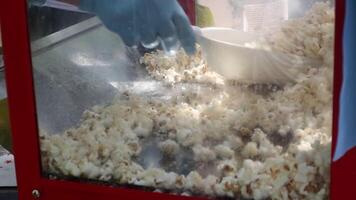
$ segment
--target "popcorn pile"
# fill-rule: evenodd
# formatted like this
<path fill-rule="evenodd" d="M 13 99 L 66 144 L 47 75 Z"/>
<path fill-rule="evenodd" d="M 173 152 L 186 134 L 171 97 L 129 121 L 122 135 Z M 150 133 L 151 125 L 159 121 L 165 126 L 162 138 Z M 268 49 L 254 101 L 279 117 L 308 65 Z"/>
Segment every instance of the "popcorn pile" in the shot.
<path fill-rule="evenodd" d="M 285 24 L 282 33 L 275 35 L 272 47 L 294 53 L 319 55 L 324 58 L 324 65 L 319 68 L 306 67 L 301 71 L 296 84 L 289 84 L 278 90 L 271 89 L 267 94 L 259 94 L 254 88 L 247 85 L 232 85 L 210 70 L 201 57 L 200 51 L 195 57 L 189 57 L 181 51 L 176 58 L 167 57 L 160 51 L 145 55 L 141 60 L 153 78 L 167 83 L 169 87 L 179 88 L 179 82 L 205 85 L 199 90 L 179 89 L 179 94 L 166 100 L 137 96 L 128 91 L 121 95 L 110 106 L 97 106 L 85 112 L 81 124 L 60 134 L 48 134 L 41 130 L 41 148 L 43 169 L 50 174 L 94 180 L 117 184 L 130 184 L 152 188 L 159 192 L 167 192 L 185 195 L 200 195 L 212 197 L 220 197 L 264 199 L 324 199 L 328 197 L 330 154 L 331 144 L 332 82 L 333 68 L 328 59 L 332 60 L 333 26 L 333 9 L 324 3 L 317 3 L 305 17 Z M 152 140 L 158 151 L 148 152 L 144 149 L 147 142 Z M 172 165 L 186 170 L 175 169 L 165 166 L 167 162 Z M 303 45 L 295 38 L 300 38 L 309 40 Z M 297 43 L 295 46 L 285 46 L 290 41 Z M 141 154 L 145 154 L 146 162 L 140 161 Z"/>
<path fill-rule="evenodd" d="M 150 54 L 146 54 L 140 59 L 140 63 L 146 65 L 146 69 L 151 77 L 155 78 L 154 79 L 163 81 L 168 84 L 173 84 L 181 82 L 197 83 L 204 84 L 224 85 L 223 77 L 212 71 L 209 71 L 206 62 L 202 57 L 201 51 L 199 49 L 195 56 L 189 56 L 181 49 L 176 55 L 172 56 L 167 56 L 164 51 L 159 50 Z M 200 49 L 199 44 L 196 48 Z"/>
<path fill-rule="evenodd" d="M 330 9 L 330 5 L 327 3 L 322 3 L 315 3 L 311 10 L 310 10 L 301 18 L 288 20 L 281 26 L 281 30 L 277 32 L 267 32 L 260 41 L 245 45 L 252 47 L 257 47 L 279 51 L 290 54 L 295 55 L 313 58 L 323 58 L 325 63 L 329 65 L 333 65 L 333 51 L 330 51 L 334 45 L 333 41 L 334 37 L 334 9 Z"/>

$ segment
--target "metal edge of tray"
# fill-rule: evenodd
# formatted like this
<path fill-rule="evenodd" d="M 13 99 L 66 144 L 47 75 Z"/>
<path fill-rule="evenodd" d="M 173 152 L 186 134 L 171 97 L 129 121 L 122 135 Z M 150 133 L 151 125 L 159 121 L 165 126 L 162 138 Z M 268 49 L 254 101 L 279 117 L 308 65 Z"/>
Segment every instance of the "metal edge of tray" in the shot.
<path fill-rule="evenodd" d="M 74 25 L 68 27 L 60 31 L 56 32 L 38 40 L 31 43 L 31 48 L 32 56 L 34 56 L 47 49 L 63 41 L 75 36 L 79 34 L 97 27 L 102 25 L 101 21 L 96 17 L 91 18 Z"/>
<path fill-rule="evenodd" d="M 63 41 L 76 35 L 81 33 L 92 29 L 102 25 L 101 21 L 96 17 L 91 18 L 74 25 L 68 27 L 60 31 L 51 34 L 45 37 L 35 41 L 31 43 L 31 48 L 32 56 L 34 56 L 38 54 L 42 51 Z M 0 71 L 1 73 L 4 69 L 4 63 L 2 60 L 2 55 L 0 58 Z"/>
<path fill-rule="evenodd" d="M 31 48 L 32 56 L 34 56 L 41 52 L 43 50 L 59 43 L 65 40 L 83 32 L 94 28 L 102 25 L 100 20 L 96 17 L 91 18 L 77 24 L 70 26 L 69 27 L 57 32 L 51 34 L 45 37 L 35 41 L 31 43 Z M 5 67 L 2 56 L 0 58 L 0 72 L 4 71 Z"/>
<path fill-rule="evenodd" d="M 45 37 L 35 41 L 31 43 L 31 48 L 32 56 L 34 56 L 38 54 L 43 50 L 59 43 L 65 40 L 83 32 L 97 27 L 102 25 L 101 21 L 96 17 L 91 18 L 74 25 L 68 27 L 60 31 L 51 34 Z M 5 69 L 5 65 L 2 54 L 1 56 L 0 54 L 0 72 L 3 72 Z"/>

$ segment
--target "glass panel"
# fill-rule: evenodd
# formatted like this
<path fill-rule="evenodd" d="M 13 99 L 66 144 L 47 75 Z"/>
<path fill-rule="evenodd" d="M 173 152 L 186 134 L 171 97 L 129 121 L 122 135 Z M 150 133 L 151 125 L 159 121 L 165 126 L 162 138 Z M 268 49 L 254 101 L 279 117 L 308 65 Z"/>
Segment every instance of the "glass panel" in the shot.
<path fill-rule="evenodd" d="M 154 27 L 167 28 L 155 15 L 152 11 L 144 6 L 146 1 L 129 1 L 117 5 L 106 6 L 104 2 L 79 7 L 97 14 L 102 21 L 97 18 L 90 18 L 32 42 L 34 72 L 42 157 L 43 175 L 49 178 L 105 183 L 145 189 L 151 191 L 198 196 L 263 199 L 323 199 L 328 197 L 331 137 L 334 19 L 334 7 L 331 2 L 274 0 L 264 1 L 252 0 L 248 1 L 220 0 L 199 0 L 196 5 L 197 25 L 194 29 L 198 43 L 196 53 L 188 56 L 182 48 L 175 52 L 165 46 L 187 47 L 184 38 L 179 37 L 185 30 L 188 38 L 190 29 L 170 18 L 177 31 L 175 37 L 167 38 Z M 154 7 L 159 12 L 168 12 L 167 16 L 181 10 L 173 0 Z M 144 35 L 153 33 L 159 46 L 147 43 Z M 48 20 L 51 26 L 57 25 L 58 21 Z M 69 11 L 57 11 L 61 17 Z M 142 13 L 146 13 L 149 20 L 142 18 Z M 156 1 L 151 1 L 153 7 Z M 80 1 L 66 1 L 72 3 Z"/>
<path fill-rule="evenodd" d="M 14 161 L 14 157 L 11 153 L 12 149 L 11 133 L 9 120 L 8 109 L 7 97 L 7 93 L 5 85 L 4 66 L 3 59 L 2 42 L 1 27 L 0 29 L 0 188 L 5 187 L 7 188 L 16 186 L 16 179 Z M 9 189 L 8 191 L 4 191 L 0 196 L 3 195 L 3 198 L 10 198 L 16 190 Z"/>
<path fill-rule="evenodd" d="M 8 113 L 7 96 L 6 88 L 5 83 L 4 67 L 3 56 L 2 46 L 1 27 L 0 30 L 0 148 L 1 150 L 1 146 L 7 149 L 7 150 L 11 150 L 11 135 L 10 130 Z M 0 155 L 1 157 L 1 152 Z"/>

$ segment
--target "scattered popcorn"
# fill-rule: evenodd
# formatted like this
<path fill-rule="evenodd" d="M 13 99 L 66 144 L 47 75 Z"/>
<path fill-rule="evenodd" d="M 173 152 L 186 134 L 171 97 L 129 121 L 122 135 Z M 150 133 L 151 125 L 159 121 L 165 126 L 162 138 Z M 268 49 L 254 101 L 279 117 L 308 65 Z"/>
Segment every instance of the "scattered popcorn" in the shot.
<path fill-rule="evenodd" d="M 214 188 L 215 188 L 217 183 L 219 183 L 218 177 L 212 175 L 208 175 L 204 180 L 204 194 L 211 196 L 215 194 Z"/>
<path fill-rule="evenodd" d="M 224 81 L 222 77 L 215 72 L 209 71 L 206 63 L 202 57 L 202 53 L 198 45 L 198 50 L 195 56 L 190 57 L 185 53 L 183 49 L 179 50 L 176 55 L 172 56 L 167 56 L 164 51 L 159 50 L 151 54 L 146 54 L 141 58 L 140 63 L 145 65 L 148 72 L 152 77 L 158 80 L 162 80 L 168 84 L 173 84 L 181 82 L 200 83 L 210 84 L 217 85 L 223 85 Z"/>
<path fill-rule="evenodd" d="M 114 184 L 131 184 L 151 189 L 156 192 L 169 192 L 188 196 L 205 195 L 212 197 L 221 197 L 263 199 L 328 199 L 330 179 L 329 175 L 330 165 L 332 110 L 334 9 L 326 3 L 316 3 L 304 17 L 285 22 L 279 31 L 251 45 L 277 50 L 296 55 L 323 58 L 323 65 L 317 68 L 306 66 L 300 69 L 295 83 L 291 83 L 281 87 L 232 83 L 210 70 L 203 58 L 199 46 L 195 56 L 187 56 L 182 49 L 175 57 L 166 56 L 161 50 L 144 55 L 140 61 L 146 68 L 151 77 L 165 83 L 167 88 L 174 89 L 175 93 L 165 100 L 133 94 L 129 89 L 107 106 L 97 106 L 83 113 L 82 121 L 78 126 L 59 134 L 40 132 L 42 167 L 47 174 L 65 178 L 80 178 Z M 186 85 L 198 86 L 191 88 Z"/>
<path fill-rule="evenodd" d="M 235 153 L 231 148 L 226 145 L 220 144 L 222 145 L 218 145 L 215 147 L 215 151 L 218 157 L 223 158 L 228 158 L 226 159 L 233 158 Z"/>
<path fill-rule="evenodd" d="M 251 142 L 247 143 L 245 147 L 244 147 L 242 151 L 242 155 L 247 158 L 251 158 L 257 155 L 258 153 L 257 144 L 254 142 Z"/>
<path fill-rule="evenodd" d="M 204 189 L 204 181 L 203 179 L 198 172 L 194 171 L 193 171 L 189 173 L 186 178 L 186 189 L 191 191 L 195 193 L 199 193 L 203 191 Z"/>
<path fill-rule="evenodd" d="M 216 160 L 216 155 L 214 151 L 207 147 L 204 147 L 200 145 L 197 145 L 193 147 L 193 151 L 195 156 L 195 160 L 205 162 L 212 161 Z"/>
<path fill-rule="evenodd" d="M 173 156 L 177 154 L 178 152 L 179 154 L 179 145 L 174 141 L 170 139 L 160 143 L 159 146 L 159 147 L 164 154 L 168 156 Z"/>
<path fill-rule="evenodd" d="M 238 164 L 236 160 L 232 159 L 233 160 L 224 160 L 220 162 L 219 163 L 217 167 L 217 168 L 220 173 L 221 174 L 225 176 L 229 175 L 233 175 L 232 176 L 236 174 L 237 170 L 237 168 Z"/>

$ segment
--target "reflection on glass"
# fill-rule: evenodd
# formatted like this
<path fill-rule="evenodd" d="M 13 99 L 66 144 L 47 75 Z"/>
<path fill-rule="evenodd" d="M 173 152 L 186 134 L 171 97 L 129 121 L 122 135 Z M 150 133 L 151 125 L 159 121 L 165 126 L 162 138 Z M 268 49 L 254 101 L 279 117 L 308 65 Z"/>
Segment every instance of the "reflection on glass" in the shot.
<path fill-rule="evenodd" d="M 101 59 L 96 59 L 94 56 L 85 54 L 79 52 L 74 54 L 73 53 L 71 60 L 75 65 L 85 67 L 94 67 L 92 66 L 98 67 L 102 67 L 109 66 L 112 64 L 107 62 L 106 62 Z"/>
<path fill-rule="evenodd" d="M 174 56 L 167 56 L 164 50 L 155 50 L 140 56 L 139 61 L 126 62 L 125 52 L 117 56 L 118 49 L 124 49 L 121 43 L 101 26 L 95 26 L 62 41 L 34 57 L 37 101 L 50 98 L 49 93 L 57 95 L 51 105 L 38 112 L 39 116 L 54 113 L 62 116 L 46 122 L 59 124 L 68 119 L 76 121 L 74 125 L 65 124 L 59 132 L 41 126 L 40 135 L 43 174 L 47 177 L 77 181 L 89 181 L 116 185 L 133 186 L 152 191 L 198 196 L 262 199 L 323 199 L 328 197 L 331 135 L 334 17 L 334 7 L 326 3 L 314 3 L 302 18 L 275 21 L 280 28 L 268 33 L 268 24 L 265 34 L 248 44 L 246 48 L 259 49 L 318 59 L 322 63 L 318 66 L 305 65 L 295 69 L 294 81 L 279 84 L 247 82 L 227 79 L 211 68 L 203 56 L 207 50 L 199 46 L 195 55 L 189 56 L 181 49 L 177 50 Z M 207 16 L 211 17 L 223 15 L 208 5 L 206 0 L 202 11 L 210 10 Z M 45 75 L 52 76 L 51 88 L 46 83 Z M 48 112 L 53 108 L 59 108 L 65 113 Z M 46 72 L 37 74 L 36 69 L 48 68 Z M 63 71 L 53 70 L 54 66 L 63 66 Z M 58 92 L 52 92 L 59 84 L 63 85 Z M 116 52 L 114 56 L 105 56 L 108 52 Z M 219 20 L 215 18 L 213 23 L 218 24 Z M 50 57 L 52 62 L 43 62 Z M 106 66 L 101 69 L 95 66 Z"/>

